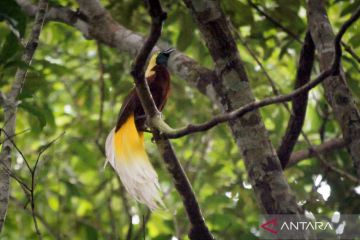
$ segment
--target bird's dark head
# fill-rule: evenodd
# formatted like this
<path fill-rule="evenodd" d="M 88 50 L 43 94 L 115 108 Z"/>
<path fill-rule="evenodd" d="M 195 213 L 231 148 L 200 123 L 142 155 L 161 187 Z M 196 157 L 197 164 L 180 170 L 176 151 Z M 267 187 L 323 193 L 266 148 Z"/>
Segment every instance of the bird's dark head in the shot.
<path fill-rule="evenodd" d="M 169 48 L 169 49 L 159 52 L 159 53 L 156 58 L 156 64 L 159 65 L 164 65 L 166 66 L 171 53 L 175 51 L 175 49 L 173 48 Z"/>

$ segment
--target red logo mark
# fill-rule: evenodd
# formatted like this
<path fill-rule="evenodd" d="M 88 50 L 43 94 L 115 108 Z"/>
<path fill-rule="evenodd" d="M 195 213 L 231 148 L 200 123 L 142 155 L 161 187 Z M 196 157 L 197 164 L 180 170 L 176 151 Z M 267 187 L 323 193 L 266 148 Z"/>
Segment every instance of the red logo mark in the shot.
<path fill-rule="evenodd" d="M 261 225 L 260 226 L 260 227 L 273 234 L 277 234 L 278 232 L 278 231 L 274 229 L 276 227 L 277 223 L 277 219 L 275 218 L 272 219 L 266 222 Z"/>

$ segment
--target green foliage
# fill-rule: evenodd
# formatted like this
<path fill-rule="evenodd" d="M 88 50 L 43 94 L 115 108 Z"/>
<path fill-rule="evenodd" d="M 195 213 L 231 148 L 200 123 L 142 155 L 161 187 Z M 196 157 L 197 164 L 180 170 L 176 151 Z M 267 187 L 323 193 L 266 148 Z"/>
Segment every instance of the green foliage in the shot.
<path fill-rule="evenodd" d="M 25 33 L 27 19 L 26 15 L 22 12 L 20 8 L 14 0 L 2 0 L 0 3 L 0 22 L 5 20 L 7 24 L 17 33 L 19 37 L 23 37 Z"/>
<path fill-rule="evenodd" d="M 102 168 L 105 160 L 102 151 L 106 136 L 115 123 L 122 101 L 134 84 L 129 73 L 133 59 L 122 53 L 102 45 L 104 72 L 104 112 L 100 124 L 100 72 L 97 44 L 91 40 L 87 40 L 73 28 L 59 23 L 47 23 L 41 35 L 41 41 L 19 100 L 15 142 L 32 166 L 35 162 L 39 148 L 64 132 L 63 136 L 46 151 L 41 159 L 36 181 L 36 211 L 41 216 L 38 220 L 44 239 L 125 239 L 132 218 L 132 240 L 142 239 L 145 231 L 146 239 L 187 239 L 189 223 L 180 198 L 149 134 L 146 134 L 146 147 L 159 178 L 168 210 L 152 213 L 143 232 L 142 220 L 149 213 L 143 206 L 128 198 L 114 172 L 110 167 Z M 177 154 L 192 184 L 207 222 L 217 239 L 257 239 L 256 232 L 260 210 L 249 182 L 243 160 L 227 126 L 221 125 L 207 132 L 172 140 Z M 256 54 L 283 94 L 292 91 L 301 44 L 263 17 L 244 0 L 222 0 L 221 4 L 235 28 Z M 360 200 L 353 183 L 326 169 L 314 157 L 301 162 L 296 166 L 286 170 L 285 174 L 298 200 L 310 211 L 329 214 L 336 210 L 346 213 L 358 213 L 360 209 Z M 19 40 L 26 33 L 26 18 L 13 0 L 0 0 L 0 91 L 7 92 L 10 88 L 17 67 L 23 67 L 20 58 L 23 48 Z M 165 0 L 161 1 L 169 13 L 162 38 L 209 68 L 213 66 L 210 56 L 192 19 L 184 5 L 178 1 Z M 179 127 L 191 122 L 203 122 L 219 112 L 211 102 L 183 80 L 172 75 L 172 93 L 163 114 L 170 126 Z M 25 207 L 27 199 L 18 183 L 13 180 L 10 207 L 1 239 L 36 239 L 32 218 L 29 213 L 30 206 Z M 325 139 L 339 137 L 341 133 L 330 111 L 330 119 L 325 123 L 323 117 L 327 106 L 321 86 L 311 92 L 304 130 L 314 144 L 321 144 L 320 132 L 323 131 Z M 305 0 L 257 0 L 263 9 L 302 40 L 306 30 Z M 144 35 L 148 33 L 150 20 L 143 5 L 143 1 L 123 1 L 107 0 L 102 2 L 119 23 Z M 238 41 L 238 47 L 249 77 L 251 86 L 257 100 L 273 95 L 269 82 L 244 46 Z M 262 108 L 261 113 L 273 144 L 278 147 L 285 130 L 289 114 L 281 104 Z M 336 31 L 360 1 L 330 1 L 328 8 L 330 19 Z M 357 98 L 360 92 L 359 65 L 348 53 L 344 52 L 343 63 L 348 83 Z M 345 150 L 323 156 L 331 163 L 353 174 L 352 164 Z M 14 173 L 29 184 L 30 176 L 20 155 L 15 152 L 12 166 Z M 351 28 L 343 39 L 360 56 L 359 23 Z M 327 200 L 315 190 L 314 179 L 321 175 L 323 184 L 329 184 L 332 192 Z M 59 0 L 50 2 L 77 8 L 74 0 Z M 304 139 L 300 138 L 295 150 L 307 148 Z M 317 65 L 313 76 L 319 72 Z"/>

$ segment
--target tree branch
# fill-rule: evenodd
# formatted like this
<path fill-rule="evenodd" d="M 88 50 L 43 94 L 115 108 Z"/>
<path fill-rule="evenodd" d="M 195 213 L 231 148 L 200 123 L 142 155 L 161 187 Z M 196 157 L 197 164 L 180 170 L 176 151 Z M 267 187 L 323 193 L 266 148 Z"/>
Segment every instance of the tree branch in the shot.
<path fill-rule="evenodd" d="M 21 91 L 26 79 L 27 72 L 27 68 L 18 68 L 15 76 L 15 80 L 9 93 L 7 94 L 4 106 L 4 123 L 5 121 L 4 131 L 10 136 L 14 135 L 15 131 L 17 104 L 17 98 Z M 26 65 L 30 65 L 34 54 L 38 45 L 40 33 L 43 25 L 48 4 L 47 0 L 39 0 L 34 23 L 30 37 L 23 54 L 22 60 Z M 9 175 L 6 171 L 0 170 L 0 177 L 0 231 L 2 230 L 5 219 L 8 206 L 9 196 L 9 187 L 10 183 L 9 179 Z M 12 143 L 10 139 L 9 139 L 3 143 L 0 155 L 0 161 L 9 169 L 11 169 L 11 157 Z M 40 234 L 37 235 L 41 238 Z"/>
<path fill-rule="evenodd" d="M 284 26 L 276 19 L 270 15 L 264 10 L 262 9 L 251 0 L 248 0 L 249 5 L 255 9 L 259 14 L 263 16 L 277 27 L 283 31 L 291 37 L 295 39 L 298 43 L 303 44 L 302 40 L 299 37 L 299 36 L 294 33 L 289 29 Z M 345 50 L 346 51 L 358 62 L 360 63 L 360 58 L 349 45 L 342 41 L 341 43 Z"/>
<path fill-rule="evenodd" d="M 344 34 L 349 27 L 360 17 L 360 9 L 358 9 L 352 17 L 344 23 L 337 35 L 335 39 L 334 45 L 336 50 L 333 62 L 330 69 L 323 72 L 316 78 L 308 83 L 303 85 L 292 92 L 288 94 L 284 95 L 280 95 L 275 97 L 269 97 L 264 99 L 260 101 L 255 101 L 247 104 L 231 112 L 219 115 L 204 123 L 200 124 L 190 124 L 182 128 L 169 130 L 165 129 L 161 129 L 163 135 L 169 138 L 178 138 L 190 134 L 198 132 L 206 131 L 219 124 L 228 121 L 233 120 L 242 116 L 249 112 L 259 108 L 273 104 L 278 103 L 289 101 L 302 94 L 307 92 L 322 82 L 326 79 L 331 76 L 335 76 L 339 74 L 339 70 L 341 57 L 341 39 Z"/>
<path fill-rule="evenodd" d="M 162 25 L 166 17 L 166 13 L 162 9 L 159 0 L 149 0 L 148 3 L 149 11 L 152 21 L 150 34 L 142 47 L 135 60 L 131 73 L 135 81 L 137 93 L 140 99 L 143 108 L 147 116 L 150 127 L 152 127 L 155 140 L 160 153 L 166 164 L 168 170 L 172 176 L 177 190 L 181 196 L 189 219 L 191 224 L 191 228 L 189 234 L 189 238 L 192 240 L 200 239 L 205 240 L 210 240 L 214 239 L 206 225 L 196 198 L 190 183 L 178 159 L 177 158 L 169 140 L 165 137 L 161 137 L 157 128 L 157 124 L 160 122 L 165 123 L 161 119 L 160 114 L 151 95 L 150 90 L 144 75 L 146 62 L 153 48 L 161 35 Z"/>
<path fill-rule="evenodd" d="M 285 134 L 282 139 L 282 141 L 278 149 L 277 148 L 277 153 L 283 169 L 285 168 L 289 160 L 291 154 L 301 132 L 302 128 L 305 118 L 307 106 L 308 98 L 308 92 L 302 93 L 292 99 L 292 113 L 288 122 L 287 128 Z M 295 82 L 295 89 L 299 88 L 310 81 L 311 72 L 313 65 L 315 51 L 315 47 L 311 37 L 309 30 L 306 34 L 305 40 L 301 51 L 298 68 L 297 74 Z"/>
<path fill-rule="evenodd" d="M 42 224 L 48 231 L 48 232 L 54 239 L 58 240 L 62 239 L 61 238 L 57 233 L 56 229 L 53 228 L 50 223 L 48 223 L 44 217 L 37 212 L 35 213 L 37 218 L 38 219 L 39 219 Z M 32 216 L 33 212 L 29 209 L 24 207 L 23 203 L 14 197 L 10 195 L 11 203 L 15 205 L 16 209 L 20 209 L 27 213 L 28 215 Z"/>
<path fill-rule="evenodd" d="M 294 33 L 289 29 L 285 27 L 277 20 L 270 15 L 262 9 L 256 4 L 251 0 L 248 0 L 248 4 L 253 8 L 261 15 L 263 16 L 277 27 L 286 33 L 298 42 L 298 43 L 303 44 L 303 42 L 298 35 Z"/>
<path fill-rule="evenodd" d="M 292 153 L 290 157 L 289 161 L 286 167 L 287 168 L 291 167 L 295 165 L 301 161 L 312 157 L 316 157 L 314 150 L 318 153 L 321 154 L 329 153 L 329 152 L 341 149 L 342 148 L 346 147 L 346 142 L 342 139 L 334 139 L 324 142 L 323 144 L 302 150 L 297 151 Z"/>
<path fill-rule="evenodd" d="M 87 39 L 94 39 L 110 47 L 115 48 L 122 53 L 126 52 L 132 56 L 135 57 L 145 40 L 143 36 L 124 27 L 113 20 L 109 14 L 104 13 L 104 8 L 99 5 L 98 1 L 93 1 L 88 5 L 88 0 L 78 1 L 82 12 L 76 12 L 64 7 L 58 6 L 54 6 L 50 8 L 46 16 L 46 21 L 58 21 L 74 27 L 80 31 Z M 203 67 L 194 60 L 178 51 L 172 53 L 168 65 L 172 73 L 177 75 L 182 79 L 186 81 L 191 85 L 199 89 L 200 92 L 207 95 L 210 99 L 215 100 L 215 95 L 210 83 L 217 79 L 216 74 L 212 71 Z M 30 0 L 16 0 L 26 14 L 34 17 L 37 7 L 31 4 Z M 169 49 L 170 45 L 165 42 L 160 42 L 154 47 L 153 51 Z M 93 8 L 96 14 L 101 13 L 98 17 L 91 21 L 89 18 L 95 14 L 92 13 L 88 16 L 84 14 L 92 11 Z"/>
<path fill-rule="evenodd" d="M 344 177 L 356 183 L 358 182 L 353 180 L 356 179 L 350 174 L 339 169 L 332 165 L 327 163 L 323 158 L 321 154 L 321 150 L 322 145 L 315 147 L 312 145 L 307 135 L 300 129 L 301 130 L 299 130 L 309 146 L 309 151 L 316 157 L 317 157 L 326 168 L 336 173 L 342 177 Z M 259 60 L 254 52 L 248 45 L 241 37 L 238 31 L 231 25 L 237 38 L 238 38 L 248 51 L 257 63 L 260 68 L 262 69 L 272 88 L 274 95 L 279 95 L 280 93 L 279 89 L 276 86 L 275 82 L 270 76 L 263 65 Z M 286 102 L 283 104 L 285 108 L 291 115 L 290 121 L 288 122 L 294 121 L 291 119 L 295 119 L 299 117 L 294 115 Z M 309 53 L 313 54 L 314 49 Z M 323 139 L 323 134 L 321 134 L 321 139 Z M 336 146 L 334 146 L 334 150 L 337 150 Z M 302 69 L 302 76 L 304 72 Z M 296 103 L 300 105 L 303 103 Z M 299 58 L 303 58 L 305 57 L 301 57 Z M 289 150 L 289 154 L 291 153 Z M 309 46 L 306 47 L 309 48 Z M 310 71 L 310 69 L 307 70 Z M 329 151 L 333 149 L 328 150 Z M 308 32 L 307 35 L 309 34 Z"/>
<path fill-rule="evenodd" d="M 262 211 L 271 214 L 294 214 L 299 213 L 300 209 L 293 194 L 283 175 L 280 163 L 270 140 L 259 111 L 255 110 L 244 115 L 240 118 L 235 117 L 229 122 L 232 132 L 232 134 L 243 157 L 249 180 L 254 190 L 256 198 Z M 228 114 L 235 110 L 252 103 L 256 100 L 251 89 L 246 71 L 226 17 L 220 6 L 220 1 L 192 0 L 183 0 L 183 1 L 191 13 L 201 33 L 215 65 L 215 69 L 218 79 L 212 85 L 219 100 L 220 109 L 226 113 L 225 118 L 230 116 Z M 227 120 L 223 118 L 214 120 L 215 125 L 222 121 Z"/>
<path fill-rule="evenodd" d="M 153 99 L 148 85 L 145 79 L 145 66 L 148 58 L 161 35 L 162 25 L 165 20 L 167 15 L 162 9 L 158 0 L 149 0 L 149 13 L 151 17 L 152 21 L 150 33 L 149 37 L 146 40 L 136 57 L 131 73 L 135 81 L 137 93 L 140 99 L 142 105 L 144 109 L 145 113 L 148 118 L 156 117 L 160 117 L 160 113 L 157 108 Z"/>

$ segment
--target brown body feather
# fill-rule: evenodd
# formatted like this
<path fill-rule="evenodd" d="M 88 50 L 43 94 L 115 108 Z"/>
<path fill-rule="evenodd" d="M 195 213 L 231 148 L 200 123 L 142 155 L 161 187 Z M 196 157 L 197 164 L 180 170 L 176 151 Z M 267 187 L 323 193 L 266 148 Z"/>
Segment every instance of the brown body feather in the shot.
<path fill-rule="evenodd" d="M 152 69 L 155 73 L 146 79 L 148 83 L 149 87 L 155 103 L 158 108 L 161 112 L 165 104 L 169 95 L 170 89 L 170 76 L 166 66 L 162 65 L 157 65 Z M 145 121 L 146 121 L 145 114 L 135 88 L 133 88 L 129 94 L 125 99 L 120 111 L 115 131 L 117 131 L 124 123 L 132 113 L 134 113 L 136 128 L 139 130 L 144 129 Z"/>

